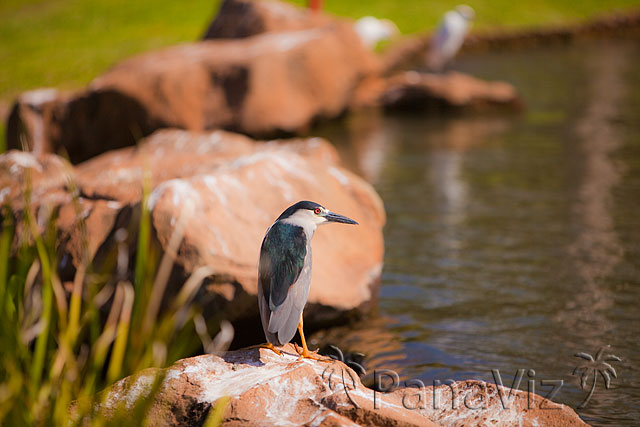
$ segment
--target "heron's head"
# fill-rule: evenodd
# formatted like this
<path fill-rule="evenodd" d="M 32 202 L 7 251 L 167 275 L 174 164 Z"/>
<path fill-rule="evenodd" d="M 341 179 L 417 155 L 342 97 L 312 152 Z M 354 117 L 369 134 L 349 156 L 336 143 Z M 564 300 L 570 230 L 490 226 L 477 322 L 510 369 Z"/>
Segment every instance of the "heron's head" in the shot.
<path fill-rule="evenodd" d="M 475 13 L 474 9 L 467 5 L 458 5 L 455 9 L 464 19 L 468 21 L 472 21 L 475 17 Z"/>
<path fill-rule="evenodd" d="M 358 224 L 356 221 L 339 214 L 330 211 L 319 204 L 309 201 L 301 201 L 286 209 L 277 220 L 291 223 L 302 226 L 310 226 L 314 227 L 320 225 L 333 222 L 349 224 Z"/>

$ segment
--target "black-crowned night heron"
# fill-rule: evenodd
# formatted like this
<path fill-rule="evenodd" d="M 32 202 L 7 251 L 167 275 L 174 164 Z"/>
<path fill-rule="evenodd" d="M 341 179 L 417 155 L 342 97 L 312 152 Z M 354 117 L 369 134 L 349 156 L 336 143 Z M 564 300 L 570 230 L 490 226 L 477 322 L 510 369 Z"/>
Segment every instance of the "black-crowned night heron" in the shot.
<path fill-rule="evenodd" d="M 441 71 L 444 66 L 454 57 L 462 45 L 468 31 L 475 16 L 475 12 L 470 6 L 464 5 L 459 5 L 453 10 L 447 12 L 442 19 L 436 32 L 432 39 L 429 54 L 427 59 L 428 63 L 428 68 L 433 71 Z"/>
<path fill-rule="evenodd" d="M 267 341 L 266 347 L 281 355 L 281 352 L 274 347 L 283 345 L 291 341 L 297 329 L 300 334 L 302 345 L 301 357 L 306 358 L 319 359 L 309 352 L 303 331 L 303 310 L 308 298 L 312 274 L 312 259 L 311 240 L 318 225 L 333 222 L 352 224 L 358 223 L 344 216 L 331 212 L 319 204 L 308 201 L 301 201 L 286 209 L 268 230 L 262 242 L 259 262 L 258 301 L 262 324 Z"/>

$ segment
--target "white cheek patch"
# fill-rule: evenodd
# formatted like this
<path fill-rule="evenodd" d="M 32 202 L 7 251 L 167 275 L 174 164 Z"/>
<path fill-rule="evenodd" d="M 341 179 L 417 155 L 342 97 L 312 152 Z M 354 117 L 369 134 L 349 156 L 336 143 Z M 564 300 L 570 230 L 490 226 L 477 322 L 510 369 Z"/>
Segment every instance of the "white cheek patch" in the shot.
<path fill-rule="evenodd" d="M 319 216 L 314 215 L 314 220 L 317 225 L 319 225 L 327 223 L 328 221 L 325 217 Z"/>
<path fill-rule="evenodd" d="M 299 210 L 289 217 L 282 221 L 286 223 L 290 223 L 305 227 L 305 226 L 313 224 L 315 226 L 328 222 L 324 217 L 316 215 L 313 211 L 309 210 Z"/>

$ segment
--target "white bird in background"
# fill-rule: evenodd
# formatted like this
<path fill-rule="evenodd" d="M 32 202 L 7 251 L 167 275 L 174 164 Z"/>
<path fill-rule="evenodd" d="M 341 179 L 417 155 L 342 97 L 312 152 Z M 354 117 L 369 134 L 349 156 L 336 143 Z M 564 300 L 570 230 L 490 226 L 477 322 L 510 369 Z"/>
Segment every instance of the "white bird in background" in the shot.
<path fill-rule="evenodd" d="M 395 35 L 399 34 L 399 30 L 395 24 L 395 23 L 387 19 L 378 19 L 372 16 L 366 16 L 357 20 L 353 27 L 365 46 L 371 50 L 375 49 L 378 42 L 391 39 Z"/>
<path fill-rule="evenodd" d="M 428 59 L 428 68 L 432 71 L 441 71 L 446 64 L 454 57 L 460 48 L 475 16 L 475 12 L 470 6 L 464 5 L 459 5 L 453 10 L 447 12 L 444 16 L 439 25 L 438 29 L 432 39 Z"/>

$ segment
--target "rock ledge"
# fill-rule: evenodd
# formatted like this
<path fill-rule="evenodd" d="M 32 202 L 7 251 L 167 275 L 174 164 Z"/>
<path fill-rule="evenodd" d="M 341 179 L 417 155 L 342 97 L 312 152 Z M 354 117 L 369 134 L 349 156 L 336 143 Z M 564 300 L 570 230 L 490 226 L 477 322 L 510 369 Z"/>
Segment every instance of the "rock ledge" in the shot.
<path fill-rule="evenodd" d="M 204 422 L 210 409 L 222 396 L 229 396 L 231 400 L 226 408 L 224 426 L 254 425 L 303 425 L 324 426 L 347 425 L 351 426 L 394 425 L 410 426 L 459 425 L 525 425 L 570 426 L 586 425 L 571 408 L 548 401 L 537 395 L 532 395 L 529 409 L 526 392 L 514 390 L 511 400 L 507 400 L 510 390 L 487 383 L 471 380 L 457 382 L 449 386 L 398 389 L 390 393 L 380 393 L 364 387 L 355 372 L 341 362 L 299 360 L 292 345 L 288 344 L 282 357 L 266 349 L 246 349 L 226 353 L 220 356 L 204 355 L 179 361 L 170 368 L 144 371 L 136 376 L 123 379 L 109 389 L 102 409 L 108 414 L 110 409 L 122 403 L 130 408 L 137 399 L 148 394 L 155 375 L 165 376 L 148 412 L 150 425 L 198 425 Z"/>

